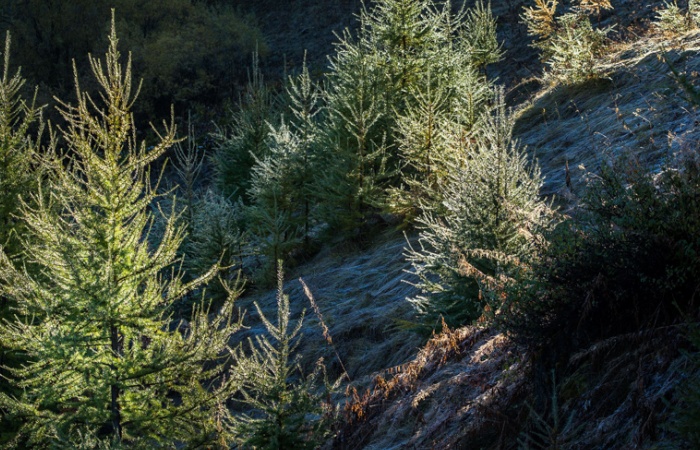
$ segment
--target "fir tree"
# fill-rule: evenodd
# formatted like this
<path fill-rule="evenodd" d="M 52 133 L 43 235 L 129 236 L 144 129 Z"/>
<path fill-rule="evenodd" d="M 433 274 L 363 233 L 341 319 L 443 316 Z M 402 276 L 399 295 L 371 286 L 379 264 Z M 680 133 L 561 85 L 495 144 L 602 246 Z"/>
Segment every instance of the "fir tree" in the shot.
<path fill-rule="evenodd" d="M 235 325 L 231 323 L 232 301 L 209 319 L 207 308 L 199 306 L 189 323 L 171 321 L 168 310 L 173 302 L 215 274 L 215 268 L 194 283 L 184 284 L 173 266 L 183 233 L 171 214 L 160 242 L 151 242 L 149 231 L 154 219 L 148 210 L 156 195 L 150 181 L 148 166 L 174 142 L 175 128 L 169 125 L 158 144 L 151 148 L 137 143 L 130 109 L 135 99 L 131 77 L 131 63 L 121 66 L 113 20 L 105 62 L 91 57 L 91 68 L 102 91 L 99 102 L 81 90 L 76 78 L 77 105 L 61 103 L 60 111 L 67 124 L 62 131 L 68 157 L 66 170 L 57 165 L 50 186 L 36 195 L 36 207 L 23 203 L 20 214 L 28 225 L 27 237 L 22 240 L 27 266 L 36 270 L 16 269 L 3 252 L 0 261 L 0 281 L 2 292 L 16 302 L 19 319 L 0 326 L 2 344 L 26 353 L 28 361 L 23 367 L 9 369 L 14 383 L 23 391 L 17 398 L 2 393 L 0 403 L 7 415 L 24 423 L 16 442 L 27 446 L 74 447 L 82 441 L 91 441 L 96 446 L 132 446 L 137 447 L 172 446 L 177 442 L 201 445 L 226 436 L 223 429 L 228 416 L 223 404 L 234 386 L 225 376 L 222 358 Z"/>

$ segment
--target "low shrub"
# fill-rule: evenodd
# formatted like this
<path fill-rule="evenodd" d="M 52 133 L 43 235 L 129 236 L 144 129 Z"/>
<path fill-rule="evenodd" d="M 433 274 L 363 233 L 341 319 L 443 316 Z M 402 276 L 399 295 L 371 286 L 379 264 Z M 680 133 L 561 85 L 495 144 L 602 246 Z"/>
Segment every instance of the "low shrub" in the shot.
<path fill-rule="evenodd" d="M 680 320 L 683 314 L 696 314 L 697 307 L 694 303 L 700 277 L 700 159 L 694 150 L 680 156 L 657 173 L 645 169 L 633 158 L 621 157 L 603 166 L 599 175 L 591 177 L 580 207 L 574 218 L 563 223 L 549 236 L 550 244 L 530 280 L 512 289 L 510 308 L 500 319 L 504 329 L 522 340 L 538 343 L 560 343 L 566 346 L 580 346 L 598 339 L 674 323 Z"/>

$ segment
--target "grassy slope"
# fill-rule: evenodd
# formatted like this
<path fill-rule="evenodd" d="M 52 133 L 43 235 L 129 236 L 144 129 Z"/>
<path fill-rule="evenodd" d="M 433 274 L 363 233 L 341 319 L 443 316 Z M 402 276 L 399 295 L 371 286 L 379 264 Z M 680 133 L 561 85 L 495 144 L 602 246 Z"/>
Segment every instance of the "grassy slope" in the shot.
<path fill-rule="evenodd" d="M 700 67 L 700 32 L 670 40 L 657 37 L 619 46 L 603 65 L 611 72 L 609 78 L 577 85 L 545 87 L 519 109 L 518 136 L 537 156 L 547 178 L 546 194 L 558 193 L 569 206 L 575 203 L 577 189 L 583 185 L 581 165 L 594 172 L 600 160 L 625 150 L 634 153 L 642 164 L 654 167 L 677 151 L 696 145 L 700 132 L 695 128 L 696 113 L 669 75 L 669 68 L 659 59 L 663 52 L 678 69 L 694 71 Z M 520 426 L 529 410 L 523 402 L 532 385 L 523 378 L 532 357 L 509 344 L 505 338 L 490 331 L 468 327 L 437 337 L 426 345 L 412 363 L 390 372 L 372 386 L 370 396 L 356 399 L 352 423 L 344 428 L 335 448 L 517 448 L 517 440 L 523 438 Z M 681 381 L 685 357 L 677 350 L 682 341 L 672 330 L 663 330 L 654 336 L 628 335 L 601 342 L 571 358 L 567 379 L 557 381 L 557 414 L 563 419 L 555 436 L 562 448 L 653 448 L 668 437 L 661 425 L 669 413 L 668 402 L 676 385 Z M 538 432 L 551 433 L 554 427 L 551 417 L 530 424 Z M 564 162 L 568 159 L 574 175 L 573 193 L 565 187 Z M 539 374 L 546 383 L 548 374 Z"/>
<path fill-rule="evenodd" d="M 415 291 L 406 281 L 403 236 L 381 236 L 368 251 L 327 251 L 288 275 L 287 290 L 297 311 L 310 308 L 295 277 L 302 276 L 314 293 L 342 360 L 359 390 L 335 448 L 514 448 L 528 409 L 523 402 L 529 391 L 523 368 L 528 367 L 530 356 L 490 330 L 467 327 L 435 337 L 416 354 L 423 338 L 397 325 L 414 317 L 406 298 Z M 633 151 L 644 165 L 657 165 L 667 156 L 697 141 L 695 113 L 668 75 L 669 70 L 661 60 L 662 46 L 675 67 L 691 72 L 699 69 L 700 35 L 690 34 L 674 40 L 652 37 L 618 45 L 602 64 L 609 72 L 609 78 L 570 86 L 540 86 L 538 82 L 517 84 L 537 72 L 537 65 L 525 51 L 523 38 L 507 45 L 512 57 L 490 71 L 513 89 L 509 98 L 517 105 L 518 122 L 516 134 L 537 158 L 546 177 L 545 194 L 556 194 L 564 205 L 574 205 L 586 171 L 595 171 L 602 158 L 621 151 Z M 557 434 L 566 448 L 620 448 L 649 447 L 665 438 L 663 430 L 657 426 L 669 409 L 664 401 L 681 377 L 679 368 L 683 363 L 675 336 L 659 335 L 640 342 L 638 335 L 602 343 L 572 358 L 572 376 L 558 383 L 559 415 L 573 420 Z M 357 2 L 336 0 L 331 6 L 305 0 L 290 13 L 290 23 L 279 25 L 287 12 L 272 7 L 255 10 L 278 52 L 269 56 L 268 65 L 297 65 L 304 48 L 310 49 L 309 60 L 316 71 L 323 71 L 324 58 L 318 56 L 329 52 L 332 32 L 352 23 L 347 14 L 356 10 Z M 315 316 L 307 314 L 302 350 L 308 363 L 324 355 L 334 374 L 341 373 L 337 359 L 323 339 Z M 618 16 L 607 17 L 608 21 L 643 23 L 653 5 L 632 0 L 618 2 Z M 515 24 L 521 2 L 515 1 L 495 7 L 508 34 L 524 37 Z M 241 299 L 241 306 L 249 310 L 248 324 L 256 324 L 251 301 L 259 301 L 268 315 L 274 315 L 274 292 L 267 292 Z M 566 188 L 564 167 L 567 160 L 572 171 L 573 189 Z M 540 431 L 550 432 L 553 424 L 546 419 L 532 426 Z M 362 385 L 373 389 L 364 395 Z M 261 332 L 256 325 L 248 333 Z"/>
<path fill-rule="evenodd" d="M 690 34 L 679 38 L 667 39 L 658 36 L 618 46 L 601 65 L 610 74 L 605 78 L 571 86 L 556 85 L 544 88 L 528 102 L 520 106 L 515 133 L 537 158 L 546 176 L 545 194 L 569 195 L 565 186 L 565 164 L 568 160 L 572 175 L 574 193 L 583 185 L 581 177 L 587 171 L 596 171 L 602 159 L 621 152 L 635 153 L 642 164 L 653 166 L 683 147 L 695 142 L 700 135 L 694 126 L 695 114 L 685 97 L 684 91 L 669 78 L 670 70 L 662 58 L 666 58 L 678 69 L 690 73 L 699 69 L 700 61 L 696 56 L 700 48 L 700 39 L 697 34 Z"/>
<path fill-rule="evenodd" d="M 416 289 L 407 282 L 409 275 L 404 271 L 411 266 L 402 257 L 406 241 L 396 233 L 378 237 L 371 248 L 365 251 L 341 250 L 327 250 L 308 263 L 287 274 L 285 291 L 290 297 L 294 319 L 303 310 L 307 310 L 301 350 L 305 358 L 304 367 L 312 367 L 313 362 L 323 356 L 332 375 L 340 376 L 341 366 L 333 350 L 323 338 L 319 322 L 297 279 L 301 277 L 310 289 L 328 327 L 338 353 L 352 380 L 366 384 L 371 374 L 382 369 L 398 365 L 412 358 L 424 340 L 416 333 L 408 330 L 401 323 L 414 320 L 413 310 L 406 298 L 416 293 Z M 276 308 L 275 291 L 270 291 L 245 297 L 239 301 L 239 306 L 249 311 L 247 323 L 253 326 L 247 334 L 264 332 L 264 329 L 257 319 L 253 302 L 258 302 L 266 316 L 275 318 Z"/>

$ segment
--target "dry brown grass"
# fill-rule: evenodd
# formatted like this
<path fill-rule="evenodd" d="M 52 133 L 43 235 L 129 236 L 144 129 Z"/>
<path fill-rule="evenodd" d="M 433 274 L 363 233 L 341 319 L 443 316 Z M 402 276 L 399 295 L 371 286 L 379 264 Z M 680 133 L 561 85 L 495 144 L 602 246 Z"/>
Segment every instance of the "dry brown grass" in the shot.
<path fill-rule="evenodd" d="M 504 336 L 482 327 L 472 326 L 451 330 L 445 326 L 444 331 L 430 339 L 413 361 L 378 373 L 371 387 L 363 392 L 353 388 L 348 391 L 349 398 L 345 408 L 345 423 L 334 444 L 335 448 L 461 448 L 467 440 L 473 444 L 480 440 L 494 442 L 511 430 L 513 422 L 506 412 L 506 406 L 525 393 L 522 366 L 525 356 L 516 354 L 515 350 Z"/>

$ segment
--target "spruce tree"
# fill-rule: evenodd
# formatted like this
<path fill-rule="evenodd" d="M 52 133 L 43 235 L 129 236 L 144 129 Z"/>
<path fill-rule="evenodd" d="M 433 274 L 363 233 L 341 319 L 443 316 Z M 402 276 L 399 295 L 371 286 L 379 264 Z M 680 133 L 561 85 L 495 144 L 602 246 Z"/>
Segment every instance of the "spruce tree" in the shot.
<path fill-rule="evenodd" d="M 191 115 L 188 114 L 187 129 L 187 136 L 174 144 L 175 161 L 175 171 L 180 181 L 180 191 L 184 199 L 184 214 L 187 231 L 191 233 L 193 229 L 194 212 L 196 195 L 196 189 L 199 177 L 202 171 L 204 160 L 204 153 L 201 147 L 197 145 L 192 122 Z M 187 143 L 183 147 L 183 141 Z"/>
<path fill-rule="evenodd" d="M 312 83 L 306 64 L 298 76 L 289 78 L 287 102 L 291 120 L 282 116 L 278 125 L 269 124 L 266 156 L 258 159 L 251 172 L 250 206 L 249 210 L 250 226 L 266 259 L 264 264 L 268 275 L 274 276 L 275 265 L 278 260 L 286 260 L 290 251 L 301 244 L 308 248 L 313 214 L 312 207 L 315 195 L 313 183 L 318 167 L 319 129 L 315 117 L 320 111 L 320 90 Z"/>
<path fill-rule="evenodd" d="M 559 16 L 555 15 L 558 4 L 557 0 L 535 0 L 535 7 L 525 7 L 521 18 L 528 28 L 528 33 L 537 39 L 532 46 L 541 50 L 541 60 L 549 66 L 547 75 L 564 82 L 576 82 L 598 76 L 595 66 L 596 60 L 603 52 L 606 35 L 612 31 L 613 27 L 593 28 L 589 15 L 594 14 L 600 15 L 601 10 L 612 9 L 612 6 L 608 0 L 581 0 L 574 4 L 570 10 Z"/>
<path fill-rule="evenodd" d="M 490 95 L 489 83 L 478 69 L 500 58 L 501 54 L 495 35 L 495 22 L 489 9 L 481 3 L 471 12 L 463 8 L 454 15 L 450 1 L 440 5 L 433 1 L 381 0 L 371 10 L 363 9 L 360 15 L 360 27 L 355 38 L 345 33 L 338 45 L 336 55 L 332 58 L 326 100 L 328 114 L 323 127 L 325 147 L 330 149 L 328 156 L 336 170 L 329 170 L 318 189 L 325 194 L 324 203 L 331 205 L 325 217 L 342 218 L 352 228 L 379 209 L 387 209 L 411 216 L 418 196 L 424 201 L 426 192 L 415 192 L 421 184 L 431 185 L 431 181 L 423 178 L 436 173 L 425 164 L 432 159 L 435 141 L 431 136 L 437 137 L 442 126 L 434 119 L 445 117 L 445 126 L 460 125 L 468 135 L 481 114 Z"/>
<path fill-rule="evenodd" d="M 362 38 L 356 43 L 347 31 L 338 45 L 336 54 L 331 60 L 331 69 L 325 94 L 326 114 L 322 129 L 321 144 L 327 150 L 320 157 L 320 165 L 326 169 L 319 174 L 315 182 L 320 202 L 319 215 L 334 230 L 349 232 L 363 222 L 381 202 L 382 190 L 380 184 L 385 172 L 386 139 L 389 128 L 386 123 L 386 116 L 382 103 L 379 65 L 373 61 L 369 46 L 370 42 Z"/>
<path fill-rule="evenodd" d="M 0 395 L 0 405 L 8 418 L 21 421 L 22 429 L 15 441 L 18 445 L 59 448 L 94 446 L 173 447 L 177 442 L 201 445 L 227 437 L 223 429 L 228 416 L 223 403 L 234 388 L 224 369 L 229 336 L 238 326 L 231 323 L 232 301 L 210 317 L 206 307 L 199 306 L 189 322 L 172 322 L 168 311 L 172 303 L 213 275 L 215 268 L 194 282 L 186 285 L 173 267 L 183 231 L 171 214 L 160 242 L 153 242 L 149 230 L 154 221 L 149 208 L 156 196 L 147 167 L 174 142 L 175 126 L 169 125 L 154 148 L 137 142 L 131 107 L 136 97 L 132 84 L 130 59 L 124 67 L 120 62 L 113 19 L 105 61 L 90 57 L 91 68 L 101 89 L 99 100 L 82 91 L 76 77 L 77 105 L 62 103 L 59 109 L 67 124 L 62 131 L 66 169 L 57 164 L 48 187 L 35 195 L 36 206 L 23 202 L 21 216 L 29 228 L 22 242 L 26 260 L 23 269 L 15 269 L 4 252 L 0 257 L 0 284 L 2 293 L 16 302 L 18 319 L 0 325 L 1 344 L 26 353 L 27 363 L 20 368 L 10 368 L 11 379 L 22 391 L 19 396 Z"/>
<path fill-rule="evenodd" d="M 446 175 L 440 161 L 445 160 L 446 153 L 453 150 L 452 143 L 444 139 L 445 135 L 443 128 L 449 119 L 446 105 L 448 93 L 438 87 L 432 89 L 429 85 L 427 92 L 411 92 L 415 99 L 403 115 L 398 117 L 396 127 L 400 154 L 406 165 L 402 168 L 402 187 L 389 190 L 389 206 L 391 210 L 402 214 L 410 220 L 414 219 L 424 205 L 435 204 L 439 202 L 436 196 L 436 187 Z"/>
<path fill-rule="evenodd" d="M 311 79 L 306 63 L 304 63 L 301 73 L 296 77 L 290 77 L 287 93 L 289 106 L 292 115 L 290 122 L 292 128 L 297 134 L 299 141 L 299 169 L 292 182 L 297 193 L 297 200 L 301 225 L 303 229 L 304 245 L 308 248 L 313 217 L 312 204 L 315 198 L 313 178 L 318 171 L 319 138 L 320 134 L 318 117 L 322 108 L 321 89 Z"/>
<path fill-rule="evenodd" d="M 486 66 L 498 62 L 502 58 L 503 54 L 502 48 L 497 39 L 496 28 L 496 20 L 492 13 L 490 3 L 484 4 L 483 0 L 478 0 L 473 7 L 469 10 L 465 20 L 464 32 L 465 36 L 464 42 L 467 46 L 467 51 L 471 58 L 471 61 L 474 66 L 482 69 Z"/>
<path fill-rule="evenodd" d="M 248 223 L 252 233 L 254 242 L 263 258 L 262 279 L 274 279 L 277 261 L 286 259 L 291 250 L 302 242 L 303 229 L 295 216 L 296 208 L 301 205 L 295 195 L 299 192 L 292 184 L 294 178 L 303 168 L 301 167 L 303 154 L 300 150 L 299 138 L 283 120 L 279 128 L 272 127 L 268 147 L 268 157 L 258 160 L 252 170 L 250 192 L 251 204 L 247 211 Z"/>
<path fill-rule="evenodd" d="M 217 146 L 213 159 L 217 177 L 217 186 L 224 196 L 235 200 L 241 198 L 246 203 L 249 198 L 247 194 L 251 181 L 251 169 L 255 163 L 256 159 L 265 157 L 266 143 L 269 130 L 268 123 L 275 118 L 279 100 L 274 92 L 265 82 L 259 66 L 259 60 L 256 52 L 253 56 L 253 64 L 248 84 L 243 95 L 239 100 L 238 104 L 231 114 L 230 125 L 221 127 L 214 136 Z"/>
<path fill-rule="evenodd" d="M 226 300 L 228 296 L 227 288 L 229 284 L 235 283 L 244 267 L 244 258 L 249 252 L 249 231 L 246 226 L 245 207 L 241 199 L 233 201 L 212 190 L 208 190 L 194 197 L 192 209 L 192 220 L 189 233 L 181 248 L 180 253 L 184 259 L 183 265 L 187 279 L 195 279 L 197 275 L 207 271 L 214 265 L 219 264 L 221 269 L 216 280 L 209 283 L 206 289 L 207 298 L 217 305 Z M 199 292 L 195 292 L 178 302 L 177 309 L 180 314 L 189 313 L 199 300 Z"/>
<path fill-rule="evenodd" d="M 501 307 L 503 289 L 506 282 L 534 253 L 535 245 L 552 222 L 552 210 L 538 195 L 543 181 L 537 166 L 531 165 L 523 148 L 512 138 L 513 116 L 506 110 L 502 89 L 497 89 L 493 113 L 484 114 L 481 125 L 474 137 L 474 143 L 464 147 L 464 152 L 452 160 L 448 169 L 449 175 L 441 187 L 442 204 L 424 212 L 417 222 L 420 229 L 419 248 L 409 248 L 407 254 L 423 294 L 411 300 L 429 324 L 436 324 L 441 314 L 450 326 L 463 324 L 479 317 L 487 305 L 494 311 Z"/>

